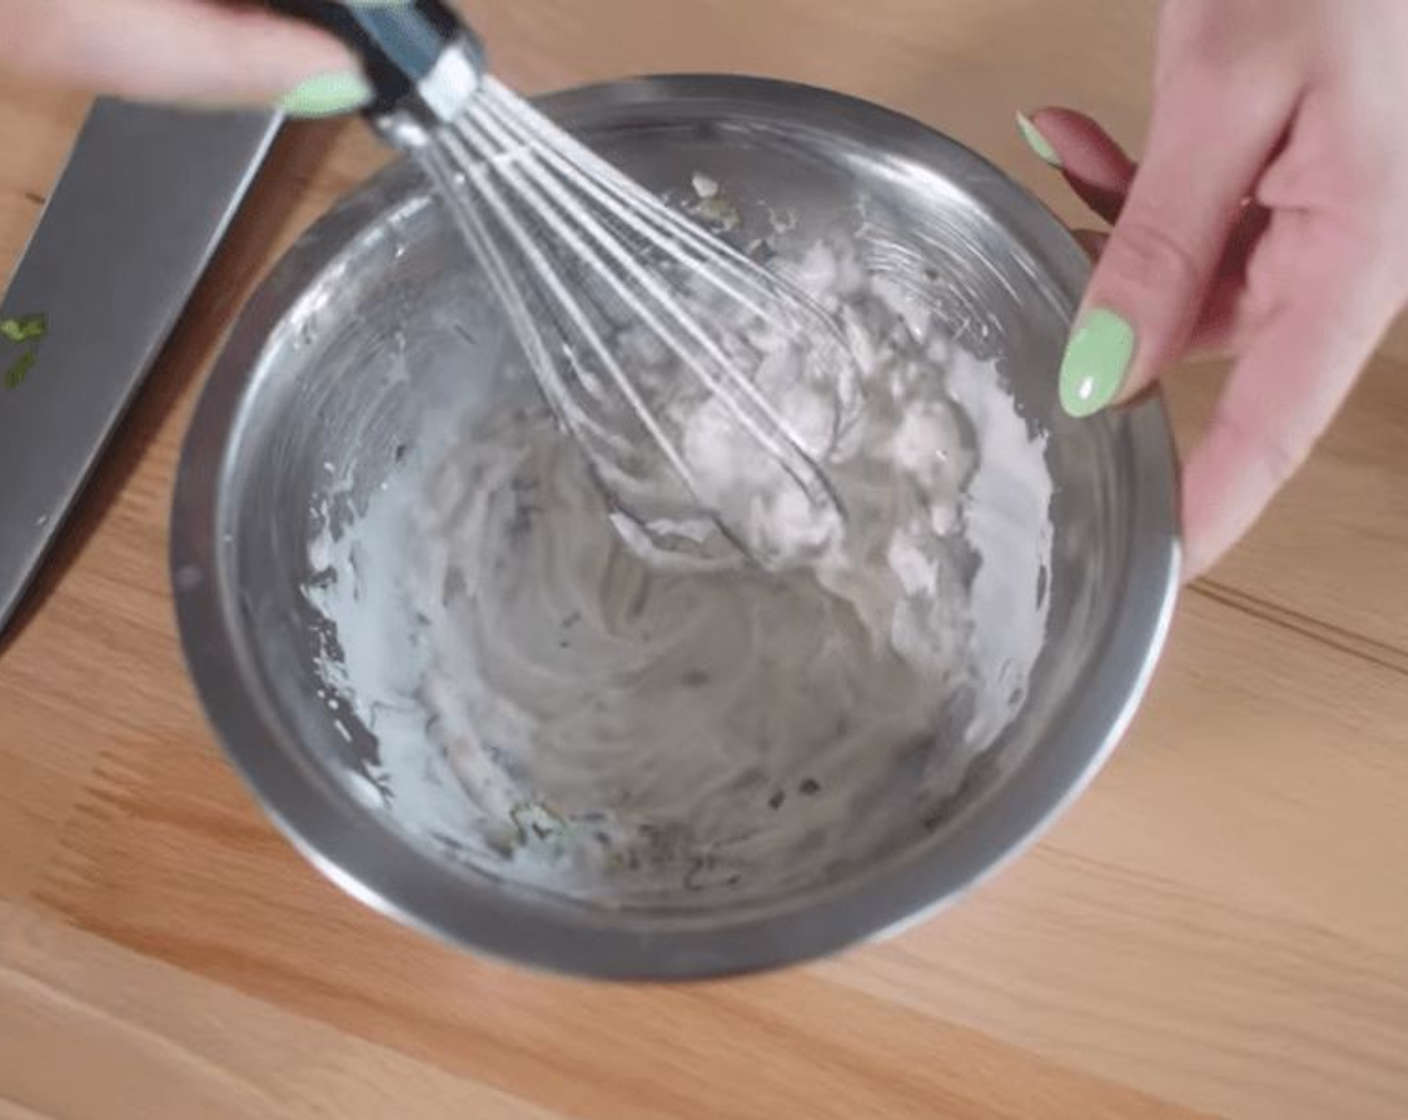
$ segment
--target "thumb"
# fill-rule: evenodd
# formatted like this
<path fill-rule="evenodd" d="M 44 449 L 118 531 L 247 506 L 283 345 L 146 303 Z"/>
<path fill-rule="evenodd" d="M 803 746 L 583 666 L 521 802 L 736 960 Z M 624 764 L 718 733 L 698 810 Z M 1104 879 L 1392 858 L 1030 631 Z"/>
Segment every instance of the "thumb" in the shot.
<path fill-rule="evenodd" d="M 1267 85 L 1259 88 L 1212 75 L 1207 69 L 1187 66 L 1173 70 L 1156 98 L 1147 153 L 1136 174 L 1127 199 L 1091 279 L 1062 363 L 1059 384 L 1062 406 L 1072 416 L 1089 416 L 1114 402 L 1135 396 L 1178 358 L 1193 329 L 1243 205 L 1284 132 L 1295 102 L 1290 90 L 1283 95 Z"/>

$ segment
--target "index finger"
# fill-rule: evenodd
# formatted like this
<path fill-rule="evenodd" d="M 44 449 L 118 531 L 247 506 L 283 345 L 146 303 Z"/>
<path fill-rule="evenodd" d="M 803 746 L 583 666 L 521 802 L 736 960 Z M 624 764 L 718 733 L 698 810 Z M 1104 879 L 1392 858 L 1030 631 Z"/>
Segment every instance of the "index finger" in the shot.
<path fill-rule="evenodd" d="M 1364 265 L 1379 255 L 1379 249 L 1323 225 L 1308 231 L 1273 228 L 1271 236 L 1296 237 L 1299 259 L 1314 263 L 1292 282 L 1293 294 L 1277 305 L 1251 337 L 1235 365 L 1208 426 L 1183 470 L 1183 512 L 1188 580 L 1203 573 L 1248 530 L 1306 458 L 1335 415 L 1398 310 L 1399 299 L 1380 271 Z"/>
<path fill-rule="evenodd" d="M 191 103 L 274 103 L 311 78 L 334 74 L 357 75 L 358 64 L 341 44 L 315 27 L 250 6 L 195 0 L 0 0 L 0 23 L 8 32 L 4 65 L 42 80 L 141 99 Z"/>

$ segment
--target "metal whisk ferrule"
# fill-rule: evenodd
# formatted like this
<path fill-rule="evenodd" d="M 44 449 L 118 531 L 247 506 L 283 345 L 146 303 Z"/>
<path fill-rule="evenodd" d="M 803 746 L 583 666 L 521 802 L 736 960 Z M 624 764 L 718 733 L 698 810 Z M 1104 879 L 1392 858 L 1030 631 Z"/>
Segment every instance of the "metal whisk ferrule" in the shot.
<path fill-rule="evenodd" d="M 436 130 L 461 116 L 482 87 L 484 72 L 484 54 L 477 38 L 467 31 L 445 45 L 431 70 L 415 84 L 413 96 L 405 97 L 389 106 L 368 113 L 375 128 L 391 144 L 403 150 L 412 151 L 430 142 Z"/>

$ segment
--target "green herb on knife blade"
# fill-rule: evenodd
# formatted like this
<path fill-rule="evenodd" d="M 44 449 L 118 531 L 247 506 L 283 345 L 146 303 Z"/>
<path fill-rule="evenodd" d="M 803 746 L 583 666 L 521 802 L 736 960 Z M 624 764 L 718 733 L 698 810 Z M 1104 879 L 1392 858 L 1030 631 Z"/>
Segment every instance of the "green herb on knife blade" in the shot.
<path fill-rule="evenodd" d="M 5 370 L 3 377 L 3 383 L 6 389 L 13 389 L 22 384 L 37 360 L 38 348 L 31 348 L 12 361 Z"/>
<path fill-rule="evenodd" d="M 0 335 L 12 342 L 19 343 L 42 340 L 47 334 L 48 327 L 46 314 L 39 313 L 0 320 Z"/>

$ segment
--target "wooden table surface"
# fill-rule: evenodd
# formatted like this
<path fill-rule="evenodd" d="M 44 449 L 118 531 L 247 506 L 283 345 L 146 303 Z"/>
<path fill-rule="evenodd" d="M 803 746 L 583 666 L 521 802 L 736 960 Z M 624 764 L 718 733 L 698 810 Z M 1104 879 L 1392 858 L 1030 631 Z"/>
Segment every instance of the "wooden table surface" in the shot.
<path fill-rule="evenodd" d="M 63 543 L 18 634 L 0 653 L 0 1117 L 202 1118 L 227 1117 L 848 1117 L 1408 1117 L 1408 330 L 1395 334 L 1322 448 L 1253 538 L 1184 599 L 1152 695 L 1127 742 L 1092 790 L 1034 851 L 955 910 L 895 941 L 766 978 L 679 988 L 597 986 L 538 976 L 442 948 L 365 910 L 321 879 L 277 836 L 219 756 L 181 668 L 164 565 L 167 507 L 179 440 L 212 352 L 251 285 L 295 234 L 378 163 L 372 142 L 357 128 L 307 128 L 285 149 L 195 302 Z M 528 90 L 643 71 L 724 70 L 771 74 L 837 87 L 916 115 L 988 153 L 1074 218 L 1056 178 L 1023 151 L 1010 126 L 1014 108 L 1064 100 L 1093 110 L 1136 145 L 1146 104 L 1152 8 L 1129 0 L 691 0 L 474 0 L 472 6 L 504 75 Z M 84 100 L 0 82 L 0 270 L 16 260 L 85 108 Z M 1170 390 L 1181 434 L 1194 430 L 1212 399 L 1217 370 L 1187 370 Z"/>

